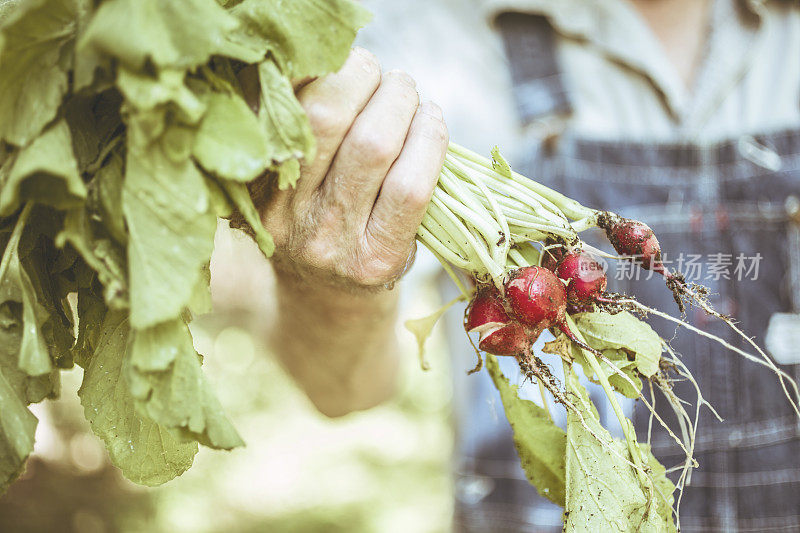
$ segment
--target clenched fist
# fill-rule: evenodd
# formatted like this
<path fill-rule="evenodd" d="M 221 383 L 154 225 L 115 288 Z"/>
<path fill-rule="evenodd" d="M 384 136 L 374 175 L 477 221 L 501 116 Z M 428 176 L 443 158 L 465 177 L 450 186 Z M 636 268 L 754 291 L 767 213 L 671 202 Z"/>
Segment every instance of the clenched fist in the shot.
<path fill-rule="evenodd" d="M 406 74 L 394 71 L 383 73 L 375 57 L 364 49 L 355 49 L 339 72 L 308 83 L 296 93 L 306 111 L 317 142 L 316 158 L 303 166 L 296 189 L 274 191 L 267 205 L 261 207 L 262 220 L 277 242 L 272 262 L 276 277 L 275 300 L 278 306 L 271 340 L 275 353 L 318 409 L 331 417 L 374 406 L 392 395 L 395 387 L 398 363 L 395 336 L 397 294 L 382 288 L 402 275 L 413 258 L 416 231 L 421 222 L 441 170 L 449 138 L 440 109 L 434 104 L 420 104 L 414 81 Z"/>
<path fill-rule="evenodd" d="M 415 248 L 415 235 L 435 186 L 448 144 L 448 134 L 439 107 L 431 103 L 420 104 L 414 80 L 400 70 L 383 73 L 376 58 L 365 49 L 355 48 L 339 72 L 311 82 L 301 88 L 297 95 L 309 118 L 317 143 L 316 159 L 301 168 L 301 177 L 295 189 L 277 191 L 262 212 L 262 220 L 277 242 L 273 263 L 279 278 L 290 277 L 327 288 L 358 291 L 382 286 L 399 278 L 410 262 Z"/>

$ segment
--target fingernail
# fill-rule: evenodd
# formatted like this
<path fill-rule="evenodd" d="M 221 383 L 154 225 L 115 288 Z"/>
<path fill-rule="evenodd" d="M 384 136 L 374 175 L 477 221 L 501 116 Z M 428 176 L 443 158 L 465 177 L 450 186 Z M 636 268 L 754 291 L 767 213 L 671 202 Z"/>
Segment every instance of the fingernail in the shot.
<path fill-rule="evenodd" d="M 441 120 L 443 119 L 443 113 L 440 107 L 436 104 L 431 101 L 424 101 L 420 106 L 419 110 L 423 113 L 436 119 Z"/>
<path fill-rule="evenodd" d="M 416 82 L 410 75 L 403 71 L 398 69 L 394 69 L 387 72 L 386 75 L 395 78 L 412 87 L 416 87 Z"/>

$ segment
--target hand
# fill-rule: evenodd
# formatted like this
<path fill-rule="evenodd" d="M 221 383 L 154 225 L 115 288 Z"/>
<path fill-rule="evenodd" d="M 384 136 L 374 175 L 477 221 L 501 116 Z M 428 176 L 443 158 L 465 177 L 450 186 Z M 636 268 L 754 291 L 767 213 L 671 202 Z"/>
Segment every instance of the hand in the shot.
<path fill-rule="evenodd" d="M 401 277 L 413 258 L 416 230 L 421 222 L 439 175 L 448 143 L 448 134 L 439 107 L 429 102 L 420 105 L 415 83 L 407 74 L 397 71 L 382 73 L 377 59 L 365 49 L 355 48 L 340 71 L 305 85 L 296 93 L 309 118 L 317 143 L 316 159 L 301 167 L 301 177 L 295 189 L 276 191 L 262 213 L 262 220 L 277 242 L 273 264 L 280 283 L 283 277 L 313 285 L 314 289 L 330 289 L 361 292 L 383 287 Z"/>

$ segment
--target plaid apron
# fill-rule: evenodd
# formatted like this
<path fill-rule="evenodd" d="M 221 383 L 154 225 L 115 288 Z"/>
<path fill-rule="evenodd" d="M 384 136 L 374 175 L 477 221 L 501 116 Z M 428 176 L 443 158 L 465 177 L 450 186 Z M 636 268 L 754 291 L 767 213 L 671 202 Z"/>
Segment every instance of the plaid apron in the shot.
<path fill-rule="evenodd" d="M 800 344 L 797 317 L 800 307 L 800 137 L 799 129 L 761 134 L 757 132 L 713 144 L 657 144 L 602 142 L 577 138 L 568 131 L 549 141 L 531 140 L 517 170 L 593 207 L 607 209 L 648 223 L 657 233 L 668 263 L 711 289 L 713 305 L 721 312 L 733 315 L 762 346 L 767 337 L 785 371 L 800 379 Z M 671 343 L 697 380 L 704 395 L 725 420 L 719 423 L 706 409 L 701 414 L 695 452 L 700 467 L 694 471 L 681 503 L 682 531 L 800 531 L 800 426 L 773 373 L 684 329 Z M 561 531 L 561 509 L 538 496 L 521 472 L 499 398 L 485 372 L 465 377 L 457 364 L 454 380 L 456 436 L 456 502 L 454 530 L 479 532 Z M 506 14 L 497 21 L 506 43 L 518 111 L 524 124 L 572 109 L 556 57 L 553 30 L 543 16 Z M 661 279 L 648 279 L 647 271 L 620 271 L 621 266 L 609 269 L 610 290 L 635 294 L 640 301 L 675 315 L 678 309 Z M 651 439 L 655 455 L 669 468 L 681 462 L 683 454 L 655 422 Z M 690 309 L 686 320 L 747 351 L 752 351 L 723 324 Z M 648 413 L 643 405 L 633 406 L 634 423 L 645 441 Z M 675 337 L 675 325 L 655 318 L 648 320 L 666 340 Z M 680 383 L 675 390 L 684 399 L 694 400 L 693 389 Z M 598 406 L 610 429 L 618 424 L 601 402 Z M 506 375 L 518 375 L 512 361 L 501 359 Z M 464 337 L 455 318 L 451 338 Z M 671 424 L 676 420 L 667 409 L 659 412 Z"/>

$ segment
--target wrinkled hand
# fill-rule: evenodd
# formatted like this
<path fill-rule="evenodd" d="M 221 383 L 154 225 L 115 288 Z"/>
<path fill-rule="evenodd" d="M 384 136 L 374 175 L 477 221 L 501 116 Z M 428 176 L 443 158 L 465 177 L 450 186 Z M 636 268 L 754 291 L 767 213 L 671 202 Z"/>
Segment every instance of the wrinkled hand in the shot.
<path fill-rule="evenodd" d="M 448 142 L 448 134 L 439 107 L 430 103 L 420 104 L 414 81 L 407 74 L 397 71 L 383 73 L 375 57 L 365 49 L 355 48 L 339 72 L 308 83 L 297 92 L 298 99 L 306 111 L 317 142 L 316 159 L 303 167 L 295 190 L 277 191 L 262 212 L 262 220 L 277 244 L 273 265 L 279 278 L 288 277 L 311 283 L 318 287 L 360 291 L 381 287 L 401 277 L 413 258 L 416 230 L 421 222 L 441 168 Z"/>

